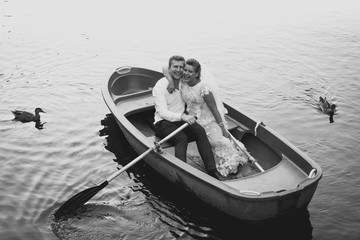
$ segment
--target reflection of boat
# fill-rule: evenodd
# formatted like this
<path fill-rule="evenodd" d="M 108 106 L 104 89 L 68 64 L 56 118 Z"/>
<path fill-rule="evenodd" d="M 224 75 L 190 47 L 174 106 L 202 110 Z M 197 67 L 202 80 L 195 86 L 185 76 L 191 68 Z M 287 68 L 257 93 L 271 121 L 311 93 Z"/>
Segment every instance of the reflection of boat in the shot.
<path fill-rule="evenodd" d="M 106 142 L 105 149 L 113 153 L 116 157 L 115 161 L 120 163 L 129 162 L 134 155 L 136 156 L 134 152 L 127 142 L 122 132 L 112 114 L 107 114 L 105 118 L 101 120 L 101 124 L 105 127 L 99 131 L 99 135 L 102 136 L 106 136 Z"/>
<path fill-rule="evenodd" d="M 232 218 L 227 218 L 216 215 L 210 216 L 209 221 L 216 219 L 219 224 L 211 224 L 212 230 L 211 234 L 215 232 L 216 236 L 208 238 L 212 239 L 234 239 L 234 236 L 240 236 L 244 239 L 294 239 L 309 240 L 313 239 L 312 233 L 313 229 L 310 220 L 308 209 L 303 209 L 298 212 L 260 222 L 256 222 L 256 224 L 250 223 L 243 221 L 237 221 Z"/>
<path fill-rule="evenodd" d="M 282 137 L 263 124 L 259 124 L 252 119 L 226 104 L 225 105 L 228 111 L 227 118 L 230 133 L 245 145 L 252 155 L 265 170 L 265 172 L 254 172 L 250 175 L 245 177 L 221 182 L 205 173 L 203 168 L 190 160 L 186 164 L 172 155 L 174 150 L 172 146 L 164 144 L 162 152 L 152 152 L 144 158 L 146 163 L 161 175 L 171 182 L 178 184 L 201 200 L 221 211 L 242 220 L 263 220 L 271 218 L 300 209 L 306 208 L 313 196 L 323 172 L 319 165 Z M 141 68 L 123 67 L 114 72 L 109 80 L 103 82 L 102 93 L 105 101 L 128 141 L 139 155 L 154 146 L 154 130 L 152 125 L 154 110 L 154 106 L 151 91 L 157 80 L 164 76 L 161 73 Z"/>

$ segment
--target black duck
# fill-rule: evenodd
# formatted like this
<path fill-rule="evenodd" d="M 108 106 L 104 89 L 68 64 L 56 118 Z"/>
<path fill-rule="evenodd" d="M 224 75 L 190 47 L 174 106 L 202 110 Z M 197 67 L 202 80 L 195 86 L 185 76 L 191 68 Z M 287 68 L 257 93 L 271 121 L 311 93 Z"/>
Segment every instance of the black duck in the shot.
<path fill-rule="evenodd" d="M 46 113 L 40 108 L 36 108 L 35 111 L 35 115 L 31 113 L 24 111 L 16 110 L 12 111 L 15 117 L 14 120 L 20 121 L 24 123 L 26 122 L 30 122 L 32 121 L 37 122 L 35 121 L 40 121 L 40 115 L 39 113 L 41 112 Z"/>
<path fill-rule="evenodd" d="M 332 115 L 334 115 L 336 107 L 336 105 L 334 104 L 330 104 L 326 98 L 327 97 L 323 98 L 320 95 L 319 100 L 319 104 L 318 102 L 319 107 L 321 110 L 323 112 L 331 116 Z"/>

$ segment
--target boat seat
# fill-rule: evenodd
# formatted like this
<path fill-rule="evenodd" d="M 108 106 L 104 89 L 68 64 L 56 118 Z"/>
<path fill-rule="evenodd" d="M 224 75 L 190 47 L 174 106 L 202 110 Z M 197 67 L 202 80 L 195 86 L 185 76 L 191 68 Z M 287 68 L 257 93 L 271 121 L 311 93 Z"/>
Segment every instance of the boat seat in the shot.
<path fill-rule="evenodd" d="M 248 128 L 242 124 L 238 122 L 232 118 L 226 115 L 226 121 L 228 126 L 227 127 L 228 131 L 231 131 L 235 129 L 240 128 L 242 131 L 246 132 L 250 132 L 250 129 Z"/>
<path fill-rule="evenodd" d="M 228 131 L 236 131 L 236 132 L 241 134 L 242 135 L 251 130 L 249 129 L 240 123 L 233 119 L 227 116 L 226 115 L 227 127 Z M 152 136 L 147 138 L 151 140 L 154 142 L 158 142 L 162 139 L 156 136 Z M 172 144 L 168 142 L 164 142 L 161 146 L 163 148 L 173 147 L 173 144 Z M 193 142 L 195 140 L 193 140 L 189 142 Z"/>

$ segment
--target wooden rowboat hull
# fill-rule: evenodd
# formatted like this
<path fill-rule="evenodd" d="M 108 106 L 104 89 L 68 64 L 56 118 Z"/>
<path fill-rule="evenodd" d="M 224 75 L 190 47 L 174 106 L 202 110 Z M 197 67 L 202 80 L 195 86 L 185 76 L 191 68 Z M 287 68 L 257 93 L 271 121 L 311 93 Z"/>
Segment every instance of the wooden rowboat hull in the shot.
<path fill-rule="evenodd" d="M 208 175 L 200 165 L 190 161 L 186 163 L 178 159 L 173 155 L 174 147 L 164 145 L 162 153 L 154 151 L 147 155 L 144 159 L 147 164 L 168 180 L 180 186 L 204 202 L 221 211 L 240 220 L 261 221 L 299 210 L 307 207 L 315 192 L 322 175 L 322 170 L 318 164 L 293 145 L 264 124 L 254 120 L 232 107 L 224 103 L 228 111 L 226 118 L 229 124 L 229 132 L 245 145 L 252 155 L 265 170 L 265 172 L 254 172 L 244 177 L 226 181 L 219 181 Z M 103 82 L 102 87 L 103 98 L 129 143 L 139 155 L 154 146 L 154 130 L 152 125 L 154 110 L 154 106 L 151 89 L 159 79 L 163 77 L 162 73 L 143 68 L 131 67 L 123 67 L 118 69 L 111 75 L 110 79 Z"/>

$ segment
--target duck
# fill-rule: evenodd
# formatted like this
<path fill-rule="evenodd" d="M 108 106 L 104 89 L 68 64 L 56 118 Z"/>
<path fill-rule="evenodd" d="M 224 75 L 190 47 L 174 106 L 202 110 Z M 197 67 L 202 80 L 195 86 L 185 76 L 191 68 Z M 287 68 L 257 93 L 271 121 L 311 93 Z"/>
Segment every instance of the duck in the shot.
<path fill-rule="evenodd" d="M 319 99 L 319 104 L 318 102 L 319 107 L 321 110 L 323 112 L 331 116 L 334 115 L 336 109 L 336 105 L 334 104 L 330 104 L 328 100 L 327 101 L 326 97 L 324 98 L 320 96 Z"/>
<path fill-rule="evenodd" d="M 41 112 L 46 113 L 39 107 L 35 109 L 35 115 L 29 112 L 17 110 L 11 111 L 14 115 L 15 116 L 14 120 L 20 121 L 24 123 L 33 121 L 35 122 L 40 121 L 40 115 L 39 113 Z"/>
<path fill-rule="evenodd" d="M 321 111 L 328 115 L 329 115 L 329 121 L 330 123 L 334 123 L 334 121 L 333 117 L 335 113 L 336 109 L 336 105 L 334 104 L 330 104 L 326 98 L 327 97 L 323 98 L 320 95 L 318 104 Z"/>

